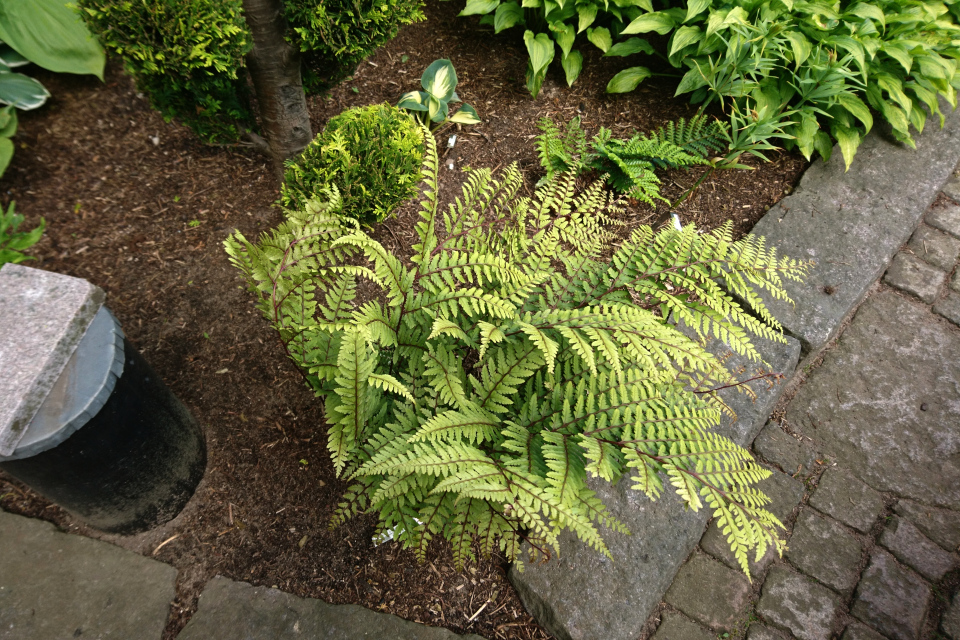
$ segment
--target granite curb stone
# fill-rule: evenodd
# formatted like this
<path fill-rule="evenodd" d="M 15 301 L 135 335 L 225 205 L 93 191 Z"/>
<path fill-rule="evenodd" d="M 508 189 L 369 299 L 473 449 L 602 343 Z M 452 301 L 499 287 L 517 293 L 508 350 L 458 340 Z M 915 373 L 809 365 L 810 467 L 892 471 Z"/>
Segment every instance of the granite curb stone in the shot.
<path fill-rule="evenodd" d="M 893 640 L 916 640 L 919 636 L 931 594 L 930 588 L 919 576 L 897 564 L 893 556 L 880 548 L 875 548 L 870 563 L 864 572 L 858 585 L 850 613 Z"/>
<path fill-rule="evenodd" d="M 668 591 L 664 596 L 665 601 L 699 623 L 714 630 L 730 630 L 742 612 L 746 609 L 751 597 L 750 583 L 742 572 L 730 568 L 705 555 L 695 553 L 681 568 Z"/>
<path fill-rule="evenodd" d="M 858 580 L 857 571 L 861 558 L 861 546 L 859 541 L 839 524 L 829 519 L 820 517 L 809 509 L 804 509 L 799 516 L 791 537 L 786 555 L 787 559 L 803 572 L 841 593 L 853 588 Z"/>
<path fill-rule="evenodd" d="M 651 640 L 716 640 L 716 635 L 681 614 L 668 611 L 663 614 L 661 622 Z"/>
<path fill-rule="evenodd" d="M 757 606 L 757 611 L 767 622 L 790 632 L 800 640 L 822 640 L 828 637 L 840 602 L 839 596 L 830 590 L 807 577 L 792 571 L 782 565 L 772 567 L 762 588 L 762 594 Z"/>
<path fill-rule="evenodd" d="M 824 472 L 816 489 L 810 499 L 809 504 L 818 510 L 862 532 L 866 532 L 870 530 L 884 508 L 882 496 L 874 490 L 845 470 L 833 467 Z"/>
<path fill-rule="evenodd" d="M 943 271 L 931 265 L 914 255 L 901 252 L 895 256 L 883 279 L 884 283 L 915 296 L 925 303 L 930 304 L 934 302 L 944 282 L 946 275 Z"/>
<path fill-rule="evenodd" d="M 770 210 L 751 231 L 765 237 L 768 245 L 777 247 L 780 253 L 798 259 L 812 260 L 817 263 L 804 283 L 786 282 L 785 287 L 795 304 L 764 298 L 771 311 L 790 334 L 801 340 L 805 354 L 819 351 L 836 333 L 846 316 L 862 301 L 870 287 L 884 271 L 892 258 L 910 236 L 960 159 L 960 113 L 951 109 L 943 129 L 931 129 L 918 139 L 915 151 L 884 139 L 874 132 L 868 135 L 859 148 L 856 160 L 847 172 L 840 153 L 835 153 L 827 163 L 815 162 L 804 174 L 796 191 Z"/>
<path fill-rule="evenodd" d="M 947 272 L 951 271 L 960 253 L 960 240 L 945 234 L 932 228 L 921 224 L 910 239 L 908 246 L 917 257 L 934 266 Z"/>
<path fill-rule="evenodd" d="M 159 639 L 166 625 L 171 603 L 175 598 L 176 569 L 108 543 L 81 536 L 62 533 L 46 522 L 0 511 L 0 640 L 50 640 L 54 638 L 142 638 Z"/>
<path fill-rule="evenodd" d="M 910 499 L 901 499 L 893 509 L 896 513 L 907 518 L 927 536 L 943 548 L 952 551 L 960 551 L 960 512 L 942 508 L 925 505 Z"/>
<path fill-rule="evenodd" d="M 878 541 L 885 547 L 899 560 L 933 582 L 939 581 L 949 571 L 960 566 L 956 557 L 946 552 L 926 537 L 911 522 L 894 515 L 889 521 Z"/>
<path fill-rule="evenodd" d="M 460 638 L 484 640 L 478 635 L 458 635 L 444 628 L 432 627 L 402 619 L 389 614 L 376 612 L 357 605 L 334 605 L 318 600 L 299 597 L 266 587 L 257 587 L 218 576 L 207 584 L 200 596 L 198 610 L 177 638 L 183 640 L 282 640 L 297 638 L 336 640 L 379 640 L 388 638 L 392 640 L 453 640 Z"/>

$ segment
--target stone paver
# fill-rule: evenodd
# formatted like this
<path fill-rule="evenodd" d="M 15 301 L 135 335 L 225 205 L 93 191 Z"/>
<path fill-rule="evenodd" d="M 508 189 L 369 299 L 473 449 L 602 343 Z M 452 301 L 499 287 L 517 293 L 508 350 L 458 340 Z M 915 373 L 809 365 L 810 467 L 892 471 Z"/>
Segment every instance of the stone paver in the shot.
<path fill-rule="evenodd" d="M 921 225 L 910 239 L 908 246 L 915 255 L 928 263 L 946 272 L 951 271 L 960 255 L 960 240 L 927 226 Z"/>
<path fill-rule="evenodd" d="M 945 272 L 927 263 L 916 256 L 906 253 L 898 253 L 883 278 L 884 283 L 913 295 L 928 304 L 932 303 L 936 298 L 944 282 L 946 276 Z"/>
<path fill-rule="evenodd" d="M 893 515 L 879 539 L 880 544 L 887 548 L 898 560 L 912 568 L 926 578 L 934 582 L 938 581 L 949 571 L 960 566 L 956 556 L 946 552 L 926 537 L 908 520 Z"/>
<path fill-rule="evenodd" d="M 815 515 L 810 509 L 804 509 L 798 518 L 785 555 L 791 562 L 803 572 L 839 592 L 843 592 L 853 588 L 857 580 L 857 571 L 861 558 L 861 545 L 855 537 L 835 521 Z"/>
<path fill-rule="evenodd" d="M 810 505 L 822 512 L 862 532 L 870 531 L 884 507 L 882 496 L 844 469 L 833 467 L 823 473 L 817 487 L 810 500 Z"/>
<path fill-rule="evenodd" d="M 669 611 L 663 613 L 661 622 L 651 640 L 716 640 L 716 635 L 683 615 Z"/>
<path fill-rule="evenodd" d="M 960 390 L 960 332 L 946 322 L 932 322 L 929 308 L 885 289 L 865 301 L 837 344 L 824 358 L 823 364 L 808 378 L 786 410 L 786 420 L 795 429 L 814 440 L 817 450 L 876 489 L 929 504 L 960 510 L 960 432 L 956 429 Z M 844 510 L 855 506 L 846 501 Z M 844 520 L 836 512 L 829 515 Z"/>
<path fill-rule="evenodd" d="M 960 326 L 960 294 L 953 292 L 949 292 L 946 296 L 937 302 L 933 307 L 933 311 L 955 324 Z"/>
<path fill-rule="evenodd" d="M 750 585 L 743 573 L 729 568 L 707 556 L 695 553 L 680 570 L 670 588 L 664 596 L 664 600 L 697 622 L 716 630 L 730 630 L 740 615 L 746 608 L 750 600 L 751 590 Z"/>
<path fill-rule="evenodd" d="M 840 602 L 838 595 L 807 577 L 793 571 L 779 564 L 771 569 L 762 588 L 762 594 L 757 606 L 757 612 L 768 623 L 790 632 L 800 640 L 822 640 L 828 637 Z"/>
<path fill-rule="evenodd" d="M 952 290 L 960 292 L 960 268 L 954 272 L 954 274 L 951 279 L 950 283 L 950 287 Z"/>
<path fill-rule="evenodd" d="M 816 454 L 808 442 L 799 439 L 787 433 L 774 422 L 769 422 L 760 432 L 753 444 L 754 450 L 765 459 L 780 466 L 783 471 L 792 476 L 799 475 L 804 476 L 811 472 L 816 463 Z"/>
<path fill-rule="evenodd" d="M 954 175 L 941 187 L 944 194 L 956 201 L 960 201 L 960 176 Z"/>
<path fill-rule="evenodd" d="M 166 624 L 175 594 L 176 569 L 107 543 L 80 536 L 60 533 L 49 523 L 0 511 L 0 640 L 42 640 L 80 638 L 132 639 L 136 638 L 159 639 Z"/>
<path fill-rule="evenodd" d="M 387 614 L 373 611 L 357 605 L 333 605 L 317 600 L 299 597 L 266 587 L 257 587 L 218 576 L 209 582 L 201 594 L 197 612 L 179 635 L 177 640 L 288 640 L 304 638 L 323 638 L 329 640 L 391 639 L 404 640 L 453 640 L 457 638 L 483 639 L 477 635 L 460 636 L 446 629 L 422 625 Z"/>
<path fill-rule="evenodd" d="M 774 301 L 769 303 L 770 310 L 790 334 L 799 338 L 806 352 L 817 351 L 833 337 L 843 321 L 886 268 L 891 258 L 908 239 L 960 159 L 960 113 L 952 111 L 943 130 L 924 132 L 916 153 L 871 135 L 864 139 L 855 162 L 847 172 L 839 153 L 827 163 L 815 163 L 805 172 L 795 193 L 781 201 L 751 231 L 765 237 L 769 246 L 776 246 L 781 254 L 816 261 L 816 266 L 803 283 L 786 283 L 785 287 L 794 302 Z M 902 189 L 889 185 L 905 185 Z"/>
<path fill-rule="evenodd" d="M 757 485 L 772 501 L 766 508 L 784 523 L 796 506 L 803 499 L 804 487 L 801 482 L 777 470 L 772 470 L 772 475 Z M 732 568 L 740 570 L 739 564 L 736 559 L 718 525 L 715 521 L 710 524 L 700 543 L 702 549 Z M 778 555 L 774 548 L 770 548 L 758 563 L 755 558 L 755 554 L 750 554 L 749 568 L 751 575 L 759 575 Z"/>
<path fill-rule="evenodd" d="M 746 640 L 784 640 L 784 636 L 781 632 L 761 623 L 755 622 L 749 626 L 746 636 Z"/>
<path fill-rule="evenodd" d="M 925 217 L 925 222 L 929 225 L 958 237 L 960 237 L 960 206 L 951 203 L 946 206 L 931 207 Z"/>
<path fill-rule="evenodd" d="M 960 546 L 960 512 L 926 505 L 907 499 L 901 499 L 893 509 L 896 513 L 907 518 L 915 525 L 928 537 L 942 547 L 951 551 L 957 551 Z"/>
<path fill-rule="evenodd" d="M 887 640 L 884 636 L 871 628 L 859 622 L 853 622 L 846 627 L 840 640 Z"/>
<path fill-rule="evenodd" d="M 940 629 L 952 640 L 960 640 L 960 593 L 954 595 L 951 603 L 943 614 L 940 625 Z"/>
<path fill-rule="evenodd" d="M 916 640 L 919 636 L 931 594 L 929 586 L 913 572 L 898 565 L 893 556 L 882 549 L 875 547 L 870 562 L 859 582 L 851 609 L 852 615 L 876 629 L 884 635 L 894 640 Z"/>

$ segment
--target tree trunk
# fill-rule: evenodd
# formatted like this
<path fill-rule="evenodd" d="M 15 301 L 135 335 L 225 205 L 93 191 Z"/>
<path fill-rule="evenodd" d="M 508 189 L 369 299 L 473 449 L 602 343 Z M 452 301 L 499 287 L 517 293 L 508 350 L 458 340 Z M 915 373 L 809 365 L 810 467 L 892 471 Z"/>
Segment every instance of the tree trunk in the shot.
<path fill-rule="evenodd" d="M 284 38 L 286 23 L 282 16 L 281 0 L 243 0 L 245 18 L 252 34 L 254 47 L 246 57 L 259 107 L 261 127 L 268 142 L 275 170 L 281 180 L 283 175 L 283 161 L 300 153 L 311 142 L 312 134 L 301 77 L 299 52 L 288 44 Z"/>

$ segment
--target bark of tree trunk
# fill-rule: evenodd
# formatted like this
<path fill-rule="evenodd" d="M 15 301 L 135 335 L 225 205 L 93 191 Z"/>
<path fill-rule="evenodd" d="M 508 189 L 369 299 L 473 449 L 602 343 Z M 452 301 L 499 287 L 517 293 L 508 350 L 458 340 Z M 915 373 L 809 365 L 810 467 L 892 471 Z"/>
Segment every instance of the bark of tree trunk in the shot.
<path fill-rule="evenodd" d="M 299 52 L 288 44 L 284 38 L 286 23 L 282 16 L 281 0 L 243 0 L 245 18 L 253 37 L 254 46 L 246 58 L 257 98 L 263 132 L 268 141 L 275 171 L 281 180 L 283 176 L 283 161 L 300 153 L 311 142 L 312 134 L 301 77 Z"/>

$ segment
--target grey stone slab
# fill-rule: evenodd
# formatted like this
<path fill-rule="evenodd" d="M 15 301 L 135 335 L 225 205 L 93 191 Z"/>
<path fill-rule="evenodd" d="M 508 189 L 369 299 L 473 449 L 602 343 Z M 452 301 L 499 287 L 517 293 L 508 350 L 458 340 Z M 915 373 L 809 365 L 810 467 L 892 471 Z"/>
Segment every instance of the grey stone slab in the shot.
<path fill-rule="evenodd" d="M 170 603 L 175 597 L 176 569 L 101 541 L 58 532 L 50 523 L 5 513 L 0 509 L 0 640 L 47 640 L 65 638 L 96 638 L 124 640 L 130 638 L 160 638 L 170 613 Z"/>
<path fill-rule="evenodd" d="M 918 257 L 943 271 L 948 272 L 952 270 L 960 253 L 960 240 L 925 225 L 921 225 L 915 231 L 908 244 L 909 249 Z"/>
<path fill-rule="evenodd" d="M 824 357 L 823 364 L 810 375 L 786 410 L 786 418 L 793 427 L 813 439 L 817 450 L 846 468 L 875 489 L 930 504 L 960 510 L 960 432 L 956 427 L 960 404 L 960 333 L 946 323 L 932 321 L 928 308 L 888 290 L 873 295 L 860 308 L 836 346 Z"/>
<path fill-rule="evenodd" d="M 856 478 L 849 472 L 842 468 L 832 467 L 824 472 L 809 502 L 811 506 L 862 532 L 870 531 L 884 507 L 882 496 L 877 492 Z"/>
<path fill-rule="evenodd" d="M 949 292 L 947 296 L 937 302 L 933 307 L 933 311 L 955 324 L 960 326 L 960 294 L 953 292 Z"/>
<path fill-rule="evenodd" d="M 919 637 L 931 595 L 930 588 L 919 576 L 897 564 L 893 556 L 880 548 L 874 548 L 870 563 L 860 579 L 850 613 L 893 640 L 915 640 Z"/>
<path fill-rule="evenodd" d="M 780 426 L 773 422 L 768 422 L 754 441 L 753 448 L 760 456 L 777 465 L 785 472 L 792 476 L 797 475 L 804 476 L 810 473 L 816 464 L 816 453 L 807 441 L 796 437 L 784 431 Z"/>
<path fill-rule="evenodd" d="M 901 499 L 893 509 L 896 513 L 907 518 L 915 525 L 928 537 L 942 547 L 950 551 L 960 551 L 960 512 L 926 505 L 909 499 Z"/>
<path fill-rule="evenodd" d="M 902 244 L 906 242 L 954 168 L 960 155 L 960 114 L 951 110 L 944 130 L 927 130 L 919 139 L 917 151 L 883 140 L 876 132 L 869 134 L 858 150 L 857 161 L 846 171 L 840 154 L 835 154 L 827 164 L 817 160 L 805 173 L 795 194 L 786 198 L 768 212 L 753 229 L 753 233 L 766 237 L 768 245 L 777 247 L 780 253 L 795 258 L 815 261 L 816 265 L 804 283 L 786 283 L 787 290 L 795 304 L 779 301 L 768 301 L 769 308 L 790 334 L 800 339 L 805 351 L 817 351 L 833 337 L 845 317 L 863 298 Z"/>
<path fill-rule="evenodd" d="M 763 586 L 761 597 L 757 605 L 757 612 L 766 622 L 791 633 L 801 640 L 822 640 L 828 637 L 840 602 L 839 596 L 811 579 L 778 564 L 771 569 Z"/>
<path fill-rule="evenodd" d="M 859 622 L 853 622 L 846 627 L 840 640 L 887 640 L 885 637 L 873 629 Z"/>
<path fill-rule="evenodd" d="M 954 200 L 960 200 L 960 177 L 955 175 L 949 179 L 943 187 L 943 193 Z"/>
<path fill-rule="evenodd" d="M 960 205 L 950 203 L 944 206 L 932 206 L 925 216 L 925 222 L 929 225 L 958 237 L 960 237 Z"/>
<path fill-rule="evenodd" d="M 640 633 L 647 619 L 666 591 L 680 567 L 702 536 L 709 514 L 707 508 L 694 513 L 683 508 L 672 489 L 655 503 L 629 489 L 630 481 L 622 481 L 616 486 L 590 481 L 590 485 L 615 517 L 626 524 L 633 535 L 605 534 L 605 540 L 613 557 L 612 562 L 568 533 L 560 535 L 560 555 L 545 564 L 529 564 L 522 573 L 511 567 L 509 577 L 528 611 L 551 633 L 561 640 L 578 639 L 634 640 Z M 724 419 L 717 431 L 744 446 L 749 445 L 764 424 L 783 390 L 783 385 L 770 386 L 764 380 L 749 383 L 757 399 L 731 389 L 720 391 L 721 396 L 737 414 L 737 420 Z M 757 348 L 771 369 L 791 376 L 800 354 L 800 344 L 792 339 L 786 344 L 758 341 Z M 730 358 L 730 367 L 743 366 L 742 359 Z M 750 377 L 755 365 L 749 365 L 743 378 Z"/>
<path fill-rule="evenodd" d="M 898 560 L 915 570 L 930 581 L 937 582 L 949 571 L 960 566 L 956 555 L 946 552 L 925 536 L 908 520 L 893 516 L 888 522 L 879 539 L 880 544 L 887 548 Z"/>
<path fill-rule="evenodd" d="M 751 591 L 750 584 L 743 573 L 729 568 L 706 555 L 694 553 L 681 568 L 664 598 L 665 602 L 673 606 L 694 620 L 714 630 L 731 630 L 737 620 L 746 609 L 750 601 Z"/>
<path fill-rule="evenodd" d="M 651 640 L 716 640 L 716 635 L 703 627 L 680 614 L 668 611 L 664 613 L 661 622 Z"/>
<path fill-rule="evenodd" d="M 804 496 L 804 487 L 801 482 L 779 471 L 772 469 L 772 475 L 757 485 L 772 501 L 765 507 L 784 523 Z M 741 568 L 715 520 L 708 527 L 700 542 L 701 548 L 710 555 L 720 560 L 733 569 Z M 772 546 L 758 562 L 754 553 L 749 553 L 749 570 L 751 576 L 759 575 L 779 555 Z M 784 536 L 786 532 L 779 531 L 780 536 Z"/>
<path fill-rule="evenodd" d="M 954 595 L 952 601 L 943 614 L 940 624 L 940 629 L 952 640 L 960 640 L 960 593 Z"/>
<path fill-rule="evenodd" d="M 932 303 L 936 298 L 946 278 L 945 272 L 931 265 L 912 254 L 901 252 L 895 256 L 883 279 L 884 283 L 917 297 L 927 304 Z"/>
<path fill-rule="evenodd" d="M 850 533 L 835 521 L 818 516 L 809 509 L 804 509 L 799 516 L 789 543 L 789 547 L 785 555 L 801 571 L 839 592 L 848 591 L 856 585 L 862 548 L 859 541 Z"/>
<path fill-rule="evenodd" d="M 960 292 L 960 268 L 954 272 L 954 274 L 951 279 L 950 284 L 950 288 L 954 291 Z"/>
<path fill-rule="evenodd" d="M 0 457 L 12 454 L 27 427 L 62 372 L 84 332 L 94 318 L 105 298 L 102 290 L 81 279 L 31 268 L 8 262 L 0 268 L 0 370 L 4 371 L 0 379 L 0 428 Z"/>
<path fill-rule="evenodd" d="M 218 576 L 209 582 L 201 594 L 197 612 L 179 635 L 177 640 L 283 640 L 297 638 L 336 640 L 378 640 L 387 638 L 401 640 L 452 640 L 456 638 L 483 639 L 475 635 L 460 636 L 446 629 L 426 626 L 383 613 L 376 612 L 357 605 L 334 605 L 318 600 L 299 597 L 266 587 L 257 587 Z"/>
<path fill-rule="evenodd" d="M 781 632 L 761 623 L 755 622 L 749 626 L 746 636 L 746 640 L 784 640 L 784 636 Z"/>

